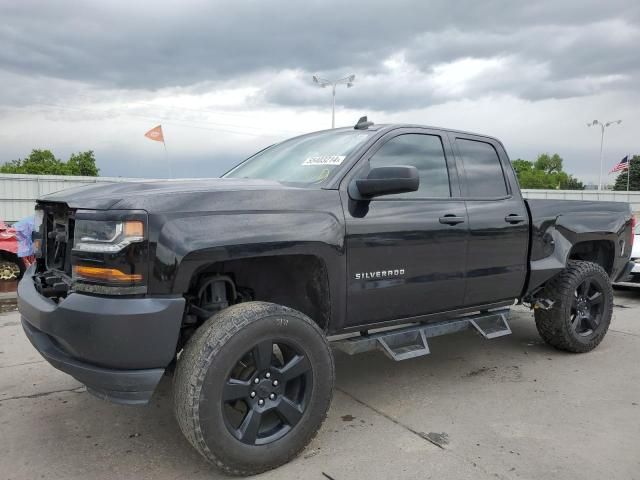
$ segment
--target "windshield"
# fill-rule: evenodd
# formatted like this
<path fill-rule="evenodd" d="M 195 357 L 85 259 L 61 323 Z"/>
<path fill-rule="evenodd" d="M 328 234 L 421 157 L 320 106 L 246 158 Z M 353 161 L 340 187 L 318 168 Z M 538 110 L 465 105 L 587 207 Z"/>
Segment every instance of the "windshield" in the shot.
<path fill-rule="evenodd" d="M 274 180 L 284 182 L 311 184 L 319 184 L 325 181 L 336 168 L 344 161 L 347 156 L 370 137 L 373 132 L 348 130 L 350 131 L 335 131 L 321 132 L 294 138 L 272 146 L 258 153 L 223 176 L 227 178 L 245 178 Z"/>

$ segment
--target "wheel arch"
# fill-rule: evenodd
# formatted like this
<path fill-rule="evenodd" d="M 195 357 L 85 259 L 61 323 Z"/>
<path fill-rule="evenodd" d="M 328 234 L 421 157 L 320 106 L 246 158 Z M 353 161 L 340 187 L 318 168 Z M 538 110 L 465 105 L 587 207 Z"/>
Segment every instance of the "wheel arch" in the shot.
<path fill-rule="evenodd" d="M 573 245 L 567 256 L 567 261 L 572 260 L 579 260 L 588 261 L 600 265 L 610 277 L 613 271 L 615 255 L 615 243 L 610 240 L 588 240 L 581 241 Z"/>
<path fill-rule="evenodd" d="M 216 274 L 232 281 L 241 301 L 246 299 L 268 302 L 286 306 L 302 312 L 314 321 L 323 331 L 327 332 L 331 323 L 332 317 L 330 282 L 328 265 L 321 256 L 310 254 L 289 254 L 283 255 L 252 256 L 215 262 L 204 263 L 194 270 L 189 281 L 188 297 L 198 291 L 204 280 Z M 235 300 L 230 298 L 230 304 Z"/>

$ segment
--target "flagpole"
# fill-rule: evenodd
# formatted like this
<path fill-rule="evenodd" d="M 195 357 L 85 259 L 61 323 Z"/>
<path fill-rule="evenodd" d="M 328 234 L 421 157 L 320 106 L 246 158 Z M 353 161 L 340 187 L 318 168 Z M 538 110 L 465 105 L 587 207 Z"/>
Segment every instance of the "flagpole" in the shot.
<path fill-rule="evenodd" d="M 628 162 L 627 177 L 627 190 L 628 196 L 629 198 L 630 184 L 631 166 L 632 156 L 630 155 L 626 158 L 628 158 Z"/>
<path fill-rule="evenodd" d="M 164 149 L 169 171 L 169 178 L 172 178 L 172 169 L 171 162 L 169 158 L 167 149 L 165 141 L 164 142 L 164 138 L 162 144 L 163 142 Z"/>

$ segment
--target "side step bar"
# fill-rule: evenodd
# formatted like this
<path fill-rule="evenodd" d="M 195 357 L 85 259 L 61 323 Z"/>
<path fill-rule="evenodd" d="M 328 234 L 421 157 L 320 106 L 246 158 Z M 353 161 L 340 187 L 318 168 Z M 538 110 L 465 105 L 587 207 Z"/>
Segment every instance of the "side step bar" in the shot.
<path fill-rule="evenodd" d="M 484 313 L 451 319 L 429 324 L 417 324 L 367 335 L 357 336 L 331 342 L 334 347 L 350 355 L 361 353 L 377 349 L 382 350 L 387 356 L 396 361 L 400 361 L 425 355 L 431 353 L 426 339 L 467 330 L 473 328 L 486 339 L 492 339 L 512 333 L 507 320 L 510 311 L 509 307 Z"/>

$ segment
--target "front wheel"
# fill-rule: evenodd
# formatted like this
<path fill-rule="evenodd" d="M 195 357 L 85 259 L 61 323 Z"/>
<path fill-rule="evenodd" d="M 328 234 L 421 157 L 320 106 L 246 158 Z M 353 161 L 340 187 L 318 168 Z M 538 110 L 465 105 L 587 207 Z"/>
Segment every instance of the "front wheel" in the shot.
<path fill-rule="evenodd" d="M 314 437 L 325 418 L 331 401 L 334 377 L 333 357 L 325 336 L 315 323 L 301 313 L 286 307 L 262 302 L 248 302 L 233 306 L 218 313 L 203 324 L 188 342 L 178 362 L 175 375 L 174 394 L 176 416 L 182 431 L 193 446 L 207 459 L 228 474 L 251 475 L 280 466 L 295 457 Z"/>
<path fill-rule="evenodd" d="M 602 267 L 594 263 L 585 261 L 569 261 L 566 269 L 555 277 L 546 285 L 542 295 L 554 302 L 550 310 L 539 309 L 535 311 L 536 326 L 542 338 L 549 344 L 558 349 L 576 353 L 591 351 L 602 341 L 608 330 L 611 321 L 613 309 L 613 292 L 609 277 Z"/>

